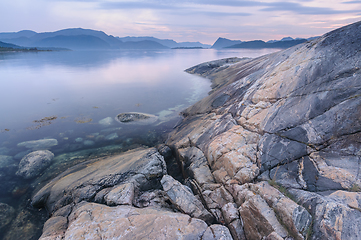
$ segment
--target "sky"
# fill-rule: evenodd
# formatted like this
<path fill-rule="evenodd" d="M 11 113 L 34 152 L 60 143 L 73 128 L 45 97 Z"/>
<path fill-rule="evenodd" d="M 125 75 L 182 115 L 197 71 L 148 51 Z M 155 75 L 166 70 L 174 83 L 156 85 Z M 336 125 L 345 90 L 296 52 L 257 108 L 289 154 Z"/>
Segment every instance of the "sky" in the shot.
<path fill-rule="evenodd" d="M 163 39 L 172 39 L 178 42 L 197 41 L 208 44 L 213 44 L 220 37 L 236 40 L 248 41 L 257 39 L 266 40 L 280 39 L 287 36 L 308 38 L 309 37 L 318 36 L 337 28 L 361 20 L 361 0 L 258 0 L 254 1 L 244 0 L 111 0 L 1 0 L 0 15 L 0 32 L 16 32 L 22 30 L 32 30 L 38 32 L 50 32 L 62 29 L 78 27 L 103 31 L 110 35 L 122 37 L 129 36 L 152 36 Z"/>

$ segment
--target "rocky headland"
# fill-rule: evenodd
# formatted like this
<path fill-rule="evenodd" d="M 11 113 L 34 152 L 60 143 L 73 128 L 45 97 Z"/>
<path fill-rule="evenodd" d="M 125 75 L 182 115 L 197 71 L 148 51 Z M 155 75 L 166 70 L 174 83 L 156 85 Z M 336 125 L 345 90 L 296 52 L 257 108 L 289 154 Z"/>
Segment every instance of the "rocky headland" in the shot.
<path fill-rule="evenodd" d="M 361 21 L 326 34 L 316 39 L 279 52 L 253 59 L 229 59 L 198 65 L 186 71 L 212 79 L 213 89 L 209 96 L 182 112 L 185 119 L 173 130 L 165 144 L 154 148 L 138 148 L 122 154 L 81 163 L 62 173 L 33 195 L 32 206 L 48 209 L 50 217 L 44 226 L 42 240 L 59 239 L 265 239 L 361 239 L 361 180 L 360 176 L 361 136 Z"/>

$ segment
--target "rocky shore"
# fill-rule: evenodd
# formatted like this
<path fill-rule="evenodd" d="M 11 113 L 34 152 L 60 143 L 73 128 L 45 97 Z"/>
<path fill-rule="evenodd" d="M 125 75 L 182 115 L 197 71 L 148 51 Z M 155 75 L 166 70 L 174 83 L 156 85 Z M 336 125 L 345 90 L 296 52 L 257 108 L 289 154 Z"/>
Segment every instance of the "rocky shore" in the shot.
<path fill-rule="evenodd" d="M 184 119 L 170 135 L 166 143 L 155 148 L 138 148 L 122 154 L 81 163 L 62 173 L 32 196 L 32 205 L 39 208 L 46 208 L 50 216 L 43 229 L 42 240 L 61 239 L 263 239 L 271 240 L 286 239 L 361 239 L 361 233 L 361 159 L 361 121 L 361 21 L 326 34 L 319 38 L 279 52 L 253 59 L 231 59 L 201 64 L 186 71 L 212 79 L 213 89 L 209 96 L 182 112 Z"/>

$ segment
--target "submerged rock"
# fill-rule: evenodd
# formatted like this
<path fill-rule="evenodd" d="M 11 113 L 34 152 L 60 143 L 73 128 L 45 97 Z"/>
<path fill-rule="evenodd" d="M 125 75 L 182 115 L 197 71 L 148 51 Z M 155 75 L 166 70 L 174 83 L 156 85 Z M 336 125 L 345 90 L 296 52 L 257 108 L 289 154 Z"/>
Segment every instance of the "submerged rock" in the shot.
<path fill-rule="evenodd" d="M 99 124 L 106 127 L 112 125 L 113 121 L 114 121 L 112 117 L 109 117 L 99 120 Z"/>
<path fill-rule="evenodd" d="M 134 112 L 130 112 L 128 113 L 124 113 L 118 114 L 115 118 L 118 122 L 126 124 L 134 124 L 145 125 L 155 123 L 158 119 L 158 117 L 154 115 L 150 114 Z"/>
<path fill-rule="evenodd" d="M 119 138 L 118 134 L 117 133 L 114 133 L 110 134 L 106 136 L 105 135 L 105 140 L 109 140 L 107 141 L 112 140 Z"/>
<path fill-rule="evenodd" d="M 13 207 L 9 206 L 9 205 L 4 203 L 0 203 L 0 231 L 3 232 L 4 232 L 5 228 L 9 225 L 14 218 L 15 216 L 15 211 Z"/>
<path fill-rule="evenodd" d="M 58 145 L 58 141 L 55 139 L 42 139 L 38 140 L 28 141 L 22 142 L 17 144 L 18 147 L 24 147 L 29 148 L 33 150 L 45 150 L 49 149 L 54 146 Z"/>
<path fill-rule="evenodd" d="M 91 146 L 95 144 L 95 142 L 91 140 L 86 140 L 82 143 L 86 146 Z"/>
<path fill-rule="evenodd" d="M 35 151 L 28 154 L 20 160 L 18 171 L 17 170 L 16 175 L 21 176 L 26 179 L 30 179 L 35 177 L 39 175 L 46 167 L 50 165 L 51 161 L 54 157 L 53 153 L 47 150 L 38 150 L 40 151 Z"/>

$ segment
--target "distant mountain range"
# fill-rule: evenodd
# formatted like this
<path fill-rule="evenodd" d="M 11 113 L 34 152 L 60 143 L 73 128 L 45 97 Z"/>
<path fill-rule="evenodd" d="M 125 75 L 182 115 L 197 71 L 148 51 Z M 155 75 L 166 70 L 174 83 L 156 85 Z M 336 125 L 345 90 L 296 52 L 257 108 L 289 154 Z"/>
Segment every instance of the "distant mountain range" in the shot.
<path fill-rule="evenodd" d="M 152 37 L 114 37 L 103 32 L 89 29 L 75 28 L 70 28 L 52 32 L 47 32 L 39 33 L 28 30 L 10 33 L 0 33 L 0 42 L 17 45 L 12 47 L 14 48 L 63 49 L 79 50 L 94 49 L 171 49 L 188 49 L 211 48 L 215 49 L 230 48 L 287 48 L 311 39 L 303 39 L 287 37 L 280 40 L 271 40 L 267 42 L 259 40 L 245 42 L 240 40 L 231 40 L 224 38 L 218 38 L 216 42 L 212 45 L 203 44 L 199 42 L 179 42 L 169 39 L 160 39 Z"/>
<path fill-rule="evenodd" d="M 127 37 L 121 38 L 108 35 L 101 31 L 97 31 L 88 29 L 76 28 L 71 28 L 53 32 L 36 33 L 35 31 L 25 30 L 19 32 L 9 33 L 0 33 L 0 41 L 24 47 L 38 47 L 47 48 L 51 47 L 71 49 L 73 50 L 96 49 L 162 49 L 188 47 L 197 47 L 208 48 L 212 46 L 196 42 L 184 42 L 178 43 L 173 40 L 163 39 L 159 39 L 152 37 Z"/>
<path fill-rule="evenodd" d="M 230 48 L 246 48 L 251 49 L 272 48 L 288 48 L 299 44 L 316 38 L 318 37 L 313 37 L 306 39 L 302 38 L 298 38 L 294 39 L 291 37 L 287 37 L 283 38 L 280 40 L 271 40 L 266 42 L 261 40 L 248 41 L 232 40 L 231 40 L 219 37 L 221 38 L 216 39 L 218 40 L 210 47 L 215 49 Z"/>

